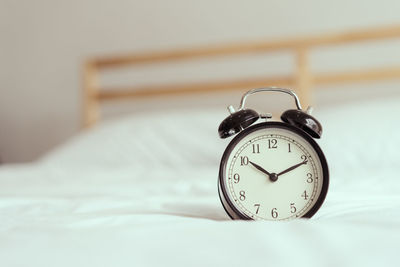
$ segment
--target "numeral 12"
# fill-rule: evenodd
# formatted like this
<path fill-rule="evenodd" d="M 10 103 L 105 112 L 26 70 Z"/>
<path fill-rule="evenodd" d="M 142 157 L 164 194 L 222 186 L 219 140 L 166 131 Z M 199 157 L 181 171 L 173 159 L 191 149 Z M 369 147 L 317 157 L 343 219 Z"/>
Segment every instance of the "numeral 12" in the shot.
<path fill-rule="evenodd" d="M 277 148 L 277 139 L 268 139 L 268 148 L 271 149 Z"/>

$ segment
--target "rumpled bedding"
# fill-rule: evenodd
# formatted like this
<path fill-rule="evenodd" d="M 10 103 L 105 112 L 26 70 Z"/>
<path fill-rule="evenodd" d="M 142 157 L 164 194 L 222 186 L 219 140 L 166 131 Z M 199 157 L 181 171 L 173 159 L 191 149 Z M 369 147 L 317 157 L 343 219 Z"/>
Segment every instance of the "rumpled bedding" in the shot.
<path fill-rule="evenodd" d="M 34 163 L 0 166 L 0 266 L 264 266 L 399 266 L 398 252 L 400 248 L 400 175 L 398 169 L 400 165 L 400 127 L 396 119 L 400 112 L 400 97 L 340 105 L 315 111 L 315 115 L 325 128 L 319 143 L 326 155 L 330 169 L 330 187 L 325 203 L 313 218 L 286 222 L 250 221 L 232 221 L 226 214 L 218 198 L 217 187 L 219 160 L 229 140 L 219 140 L 216 129 L 226 114 L 225 110 L 192 110 L 130 116 L 105 123 L 79 135 Z"/>

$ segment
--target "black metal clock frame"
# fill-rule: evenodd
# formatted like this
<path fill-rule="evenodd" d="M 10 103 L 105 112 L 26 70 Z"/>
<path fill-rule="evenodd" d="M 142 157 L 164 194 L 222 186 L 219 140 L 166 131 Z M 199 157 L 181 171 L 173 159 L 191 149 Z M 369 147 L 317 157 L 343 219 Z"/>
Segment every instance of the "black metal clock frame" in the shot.
<path fill-rule="evenodd" d="M 329 171 L 326 159 L 321 149 L 314 139 L 308 134 L 299 128 L 283 122 L 273 121 L 275 122 L 266 122 L 258 123 L 247 128 L 240 132 L 229 144 L 225 150 L 222 157 L 219 170 L 218 189 L 220 200 L 227 214 L 233 219 L 252 220 L 251 218 L 237 209 L 229 197 L 225 185 L 226 167 L 229 156 L 238 143 L 249 134 L 260 129 L 279 128 L 288 130 L 304 138 L 313 148 L 316 152 L 320 161 L 323 175 L 321 192 L 312 208 L 301 217 L 310 218 L 319 210 L 325 199 L 328 191 L 329 183 Z"/>

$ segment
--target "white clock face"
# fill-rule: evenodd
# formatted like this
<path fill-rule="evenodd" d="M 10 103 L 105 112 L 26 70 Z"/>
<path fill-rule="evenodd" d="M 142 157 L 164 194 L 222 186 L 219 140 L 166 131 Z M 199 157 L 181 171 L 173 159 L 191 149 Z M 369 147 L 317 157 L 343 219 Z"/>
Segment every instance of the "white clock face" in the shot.
<path fill-rule="evenodd" d="M 314 147 L 303 137 L 287 129 L 274 127 L 260 128 L 243 137 L 233 148 L 227 158 L 225 166 L 223 181 L 224 191 L 235 209 L 249 218 L 256 220 L 287 220 L 303 216 L 315 205 L 321 193 L 323 182 L 323 172 L 320 159 Z"/>

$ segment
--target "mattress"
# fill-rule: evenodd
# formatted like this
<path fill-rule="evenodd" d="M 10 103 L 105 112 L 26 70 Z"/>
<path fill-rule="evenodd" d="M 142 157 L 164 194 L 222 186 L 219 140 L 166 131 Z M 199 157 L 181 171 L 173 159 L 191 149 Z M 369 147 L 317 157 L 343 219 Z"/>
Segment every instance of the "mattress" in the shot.
<path fill-rule="evenodd" d="M 314 111 L 324 128 L 323 136 L 319 143 L 326 155 L 330 169 L 330 187 L 325 203 L 313 218 L 282 222 L 254 221 L 232 221 L 226 214 L 218 198 L 217 185 L 219 161 L 229 141 L 218 139 L 217 126 L 227 115 L 225 110 L 182 110 L 159 113 L 136 114 L 108 122 L 80 134 L 34 163 L 18 165 L 7 165 L 0 167 L 0 266 L 265 266 L 399 266 L 398 252 L 400 247 L 400 181 L 399 168 L 400 127 L 398 121 L 400 110 L 400 97 L 339 105 Z"/>

